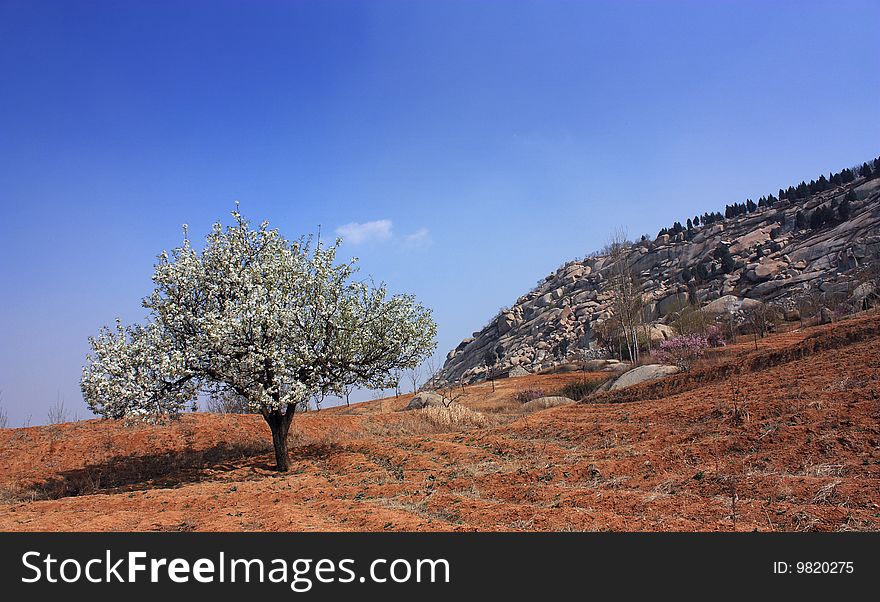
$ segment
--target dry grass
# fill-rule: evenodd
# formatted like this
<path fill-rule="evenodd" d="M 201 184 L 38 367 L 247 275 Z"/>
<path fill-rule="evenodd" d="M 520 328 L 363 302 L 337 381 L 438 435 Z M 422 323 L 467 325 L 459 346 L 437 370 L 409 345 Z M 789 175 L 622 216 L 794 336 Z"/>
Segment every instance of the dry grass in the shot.
<path fill-rule="evenodd" d="M 514 397 L 524 386 L 553 391 L 583 374 L 531 375 L 468 388 L 462 406 L 404 411 L 408 396 L 365 404 L 298 415 L 291 432 L 291 472 L 274 472 L 268 429 L 260 416 L 189 414 L 167 424 L 123 428 L 116 422 L 102 420 L 0 431 L 0 530 L 215 530 L 316 531 L 543 530 L 730 531 L 735 517 L 735 530 L 810 531 L 877 531 L 880 527 L 876 502 L 880 472 L 877 462 L 877 405 L 880 395 L 880 334 L 875 315 L 865 316 L 858 330 L 848 323 L 768 339 L 759 355 L 745 347 L 723 356 L 719 371 L 741 358 L 759 369 L 698 382 L 674 377 L 646 385 L 626 399 L 642 403 L 570 404 L 526 415 Z M 795 359 L 766 367 L 764 354 L 796 349 Z M 738 387 L 739 420 L 732 420 L 731 402 Z M 866 330 L 877 335 L 861 340 Z"/>
<path fill-rule="evenodd" d="M 428 422 L 440 427 L 477 427 L 486 426 L 488 422 L 485 415 L 460 404 L 452 404 L 448 406 L 435 406 L 427 407 L 417 411 L 420 416 Z"/>

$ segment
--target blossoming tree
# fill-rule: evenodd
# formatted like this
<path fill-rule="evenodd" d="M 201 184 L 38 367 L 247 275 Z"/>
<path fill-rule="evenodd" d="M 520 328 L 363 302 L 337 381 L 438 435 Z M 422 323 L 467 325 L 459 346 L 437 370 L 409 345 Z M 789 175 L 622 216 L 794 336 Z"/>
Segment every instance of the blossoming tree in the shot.
<path fill-rule="evenodd" d="M 682 371 L 688 371 L 696 360 L 702 357 L 706 349 L 710 346 L 706 337 L 701 335 L 693 334 L 681 335 L 671 338 L 660 343 L 658 351 L 655 352 L 654 357 L 664 363 L 668 363 L 676 366 Z"/>
<path fill-rule="evenodd" d="M 287 435 L 295 412 L 315 395 L 339 394 L 344 387 L 386 388 L 391 386 L 391 372 L 415 367 L 434 352 L 436 328 L 429 311 L 409 295 L 388 295 L 386 287 L 354 279 L 357 259 L 337 264 L 335 259 L 340 240 L 328 247 L 304 237 L 291 243 L 265 222 L 254 230 L 236 209 L 234 226 L 214 225 L 202 252 L 195 251 L 185 235 L 182 247 L 160 254 L 153 278 L 155 289 L 142 303 L 151 316 L 147 324 L 103 329 L 98 336 L 89 338 L 92 349 L 82 373 L 81 388 L 91 411 L 106 418 L 140 416 L 177 415 L 203 392 L 231 391 L 247 399 L 249 410 L 262 415 L 270 427 L 278 470 L 289 469 Z"/>

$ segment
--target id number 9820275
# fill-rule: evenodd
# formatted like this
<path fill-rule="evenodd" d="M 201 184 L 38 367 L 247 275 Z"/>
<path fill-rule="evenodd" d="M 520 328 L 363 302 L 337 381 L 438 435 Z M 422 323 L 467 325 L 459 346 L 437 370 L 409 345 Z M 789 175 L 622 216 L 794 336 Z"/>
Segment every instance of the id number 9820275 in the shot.
<path fill-rule="evenodd" d="M 855 572 L 854 562 L 850 561 L 801 561 L 793 562 L 777 561 L 773 563 L 773 574 L 851 574 Z"/>

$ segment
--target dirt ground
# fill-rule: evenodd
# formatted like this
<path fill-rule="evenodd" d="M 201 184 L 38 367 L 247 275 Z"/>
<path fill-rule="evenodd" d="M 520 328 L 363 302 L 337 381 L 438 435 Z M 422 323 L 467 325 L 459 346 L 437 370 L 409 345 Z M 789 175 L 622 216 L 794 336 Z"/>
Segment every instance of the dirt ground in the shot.
<path fill-rule="evenodd" d="M 831 325 L 792 331 L 760 340 L 758 352 L 750 340 L 715 351 L 689 373 L 591 397 L 585 402 L 525 414 L 514 395 L 523 388 L 540 388 L 552 395 L 567 381 L 604 375 L 575 373 L 519 377 L 466 388 L 462 404 L 472 410 L 448 420 L 420 411 L 404 411 L 409 395 L 297 415 L 291 433 L 291 471 L 275 473 L 268 429 L 260 416 L 189 414 L 170 424 L 153 426 L 94 420 L 50 426 L 0 430 L 0 530 L 204 530 L 335 531 L 358 530 L 745 531 L 878 530 L 880 516 L 880 314 L 871 312 Z"/>

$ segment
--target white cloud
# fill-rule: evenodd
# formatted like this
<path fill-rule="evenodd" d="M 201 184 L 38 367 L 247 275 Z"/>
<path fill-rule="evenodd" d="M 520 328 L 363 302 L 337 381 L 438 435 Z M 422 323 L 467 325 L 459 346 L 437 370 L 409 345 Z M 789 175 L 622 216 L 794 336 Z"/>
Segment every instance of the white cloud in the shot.
<path fill-rule="evenodd" d="M 429 246 L 432 242 L 430 231 L 426 228 L 421 228 L 406 236 L 404 240 L 405 247 L 424 247 Z"/>
<path fill-rule="evenodd" d="M 356 245 L 372 241 L 384 241 L 392 238 L 392 224 L 391 220 L 383 219 L 362 223 L 352 222 L 339 227 L 335 231 L 345 242 Z"/>

